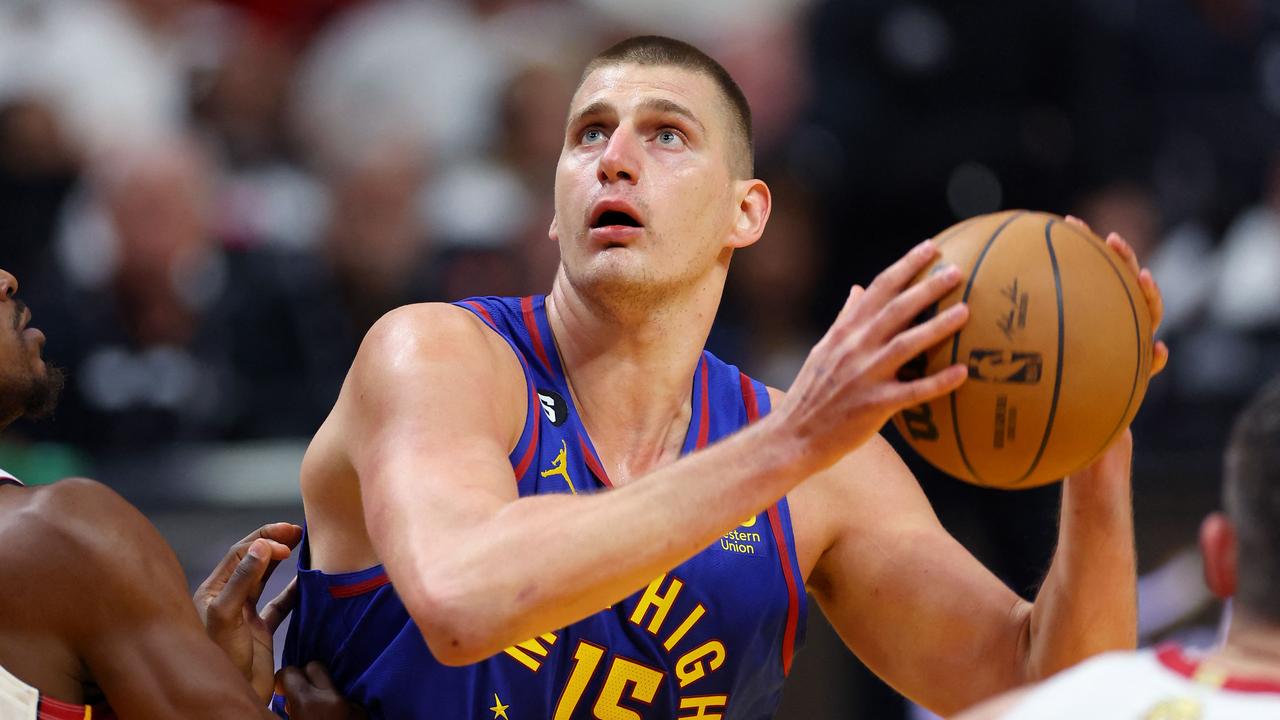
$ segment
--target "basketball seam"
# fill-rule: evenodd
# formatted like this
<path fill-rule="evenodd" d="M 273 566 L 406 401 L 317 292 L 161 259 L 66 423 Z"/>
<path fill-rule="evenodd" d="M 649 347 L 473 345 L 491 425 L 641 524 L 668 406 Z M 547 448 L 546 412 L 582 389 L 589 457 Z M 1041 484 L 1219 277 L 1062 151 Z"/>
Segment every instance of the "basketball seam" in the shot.
<path fill-rule="evenodd" d="M 960 302 L 967 302 L 975 282 L 979 269 L 992 245 L 1002 232 L 1016 220 L 1026 214 L 1026 211 L 1017 211 L 997 227 L 979 255 L 970 274 Z M 970 462 L 965 452 L 959 424 L 954 390 L 949 396 L 952 419 L 953 433 L 956 441 L 957 449 L 964 464 L 971 474 L 976 482 L 983 484 L 982 479 Z M 957 360 L 959 343 L 963 329 L 953 337 L 951 364 L 956 364 Z"/>
<path fill-rule="evenodd" d="M 1070 225 L 1063 225 L 1069 228 L 1085 240 L 1087 245 L 1103 256 L 1116 275 L 1129 303 L 1135 333 L 1137 358 L 1129 397 L 1116 425 L 1106 438 L 1103 444 L 1091 457 L 1095 457 L 1108 447 L 1128 415 L 1133 403 L 1144 363 L 1144 352 L 1142 339 L 1133 296 L 1124 280 L 1119 268 L 1112 257 L 1105 249 L 1101 248 L 1086 235 Z"/>
<path fill-rule="evenodd" d="M 1042 458 L 1054 425 L 1061 384 L 1063 365 L 1065 327 L 1062 286 L 1059 267 L 1053 247 L 1051 232 L 1057 221 L 1051 218 L 1046 224 L 1044 229 L 1046 243 L 1053 273 L 1057 300 L 1058 326 L 1057 335 L 1057 358 L 1055 370 L 1055 377 L 1048 417 L 1040 446 L 1028 470 L 1011 484 L 1015 486 L 1025 481 L 1033 472 Z"/>

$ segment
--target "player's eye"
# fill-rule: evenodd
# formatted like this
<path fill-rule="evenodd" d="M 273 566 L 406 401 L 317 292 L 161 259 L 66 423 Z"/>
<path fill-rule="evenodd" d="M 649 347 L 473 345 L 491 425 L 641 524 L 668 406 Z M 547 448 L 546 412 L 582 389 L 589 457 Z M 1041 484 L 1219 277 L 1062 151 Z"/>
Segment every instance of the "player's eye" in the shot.
<path fill-rule="evenodd" d="M 656 139 L 660 145 L 673 147 L 681 145 L 684 141 L 683 137 L 677 131 L 670 129 L 664 129 L 657 134 Z"/>
<path fill-rule="evenodd" d="M 589 145 L 597 144 L 603 142 L 606 138 L 605 134 L 601 128 L 597 126 L 587 127 L 580 135 L 579 140 L 580 144 Z"/>

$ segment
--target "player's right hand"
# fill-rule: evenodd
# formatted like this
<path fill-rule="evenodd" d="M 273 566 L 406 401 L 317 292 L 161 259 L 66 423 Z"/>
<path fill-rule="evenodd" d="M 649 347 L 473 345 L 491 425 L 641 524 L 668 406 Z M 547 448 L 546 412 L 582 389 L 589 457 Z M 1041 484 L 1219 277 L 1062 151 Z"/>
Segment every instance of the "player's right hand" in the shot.
<path fill-rule="evenodd" d="M 968 321 L 968 306 L 960 302 L 919 325 L 912 325 L 913 319 L 948 293 L 961 281 L 961 272 L 952 266 L 935 272 L 916 285 L 907 287 L 939 254 L 931 240 L 923 242 L 875 278 L 866 289 L 854 285 L 845 306 L 824 337 L 814 346 L 785 399 L 780 415 L 787 428 L 803 441 L 805 449 L 820 468 L 830 464 L 871 438 L 894 413 L 951 392 L 964 383 L 968 369 L 961 363 L 922 378 L 905 382 L 897 378 L 899 368 L 925 350 L 957 332 Z"/>

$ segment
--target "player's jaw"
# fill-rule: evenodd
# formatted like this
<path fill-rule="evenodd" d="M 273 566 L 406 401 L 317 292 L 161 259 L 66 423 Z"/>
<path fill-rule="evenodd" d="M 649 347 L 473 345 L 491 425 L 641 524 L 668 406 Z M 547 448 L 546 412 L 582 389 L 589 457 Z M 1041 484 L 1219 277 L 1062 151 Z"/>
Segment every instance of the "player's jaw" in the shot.
<path fill-rule="evenodd" d="M 0 358 L 3 365 L 0 369 L 0 422 L 7 423 L 22 415 L 31 418 L 43 417 L 52 413 L 65 382 L 61 369 L 47 365 L 41 354 L 46 338 L 40 330 L 30 325 L 32 314 L 25 304 L 17 298 L 7 297 L 3 300 L 10 314 L 9 322 L 4 325 L 0 342 Z"/>

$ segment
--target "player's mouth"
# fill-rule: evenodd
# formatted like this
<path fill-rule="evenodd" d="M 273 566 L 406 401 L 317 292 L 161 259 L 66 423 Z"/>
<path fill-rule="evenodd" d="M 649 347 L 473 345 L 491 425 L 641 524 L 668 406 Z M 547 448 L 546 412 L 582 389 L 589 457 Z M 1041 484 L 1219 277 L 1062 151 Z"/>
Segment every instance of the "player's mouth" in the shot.
<path fill-rule="evenodd" d="M 590 238 L 606 249 L 625 246 L 638 237 L 643 232 L 644 226 L 640 213 L 630 204 L 621 200 L 607 200 L 598 202 L 592 207 L 588 224 Z"/>

